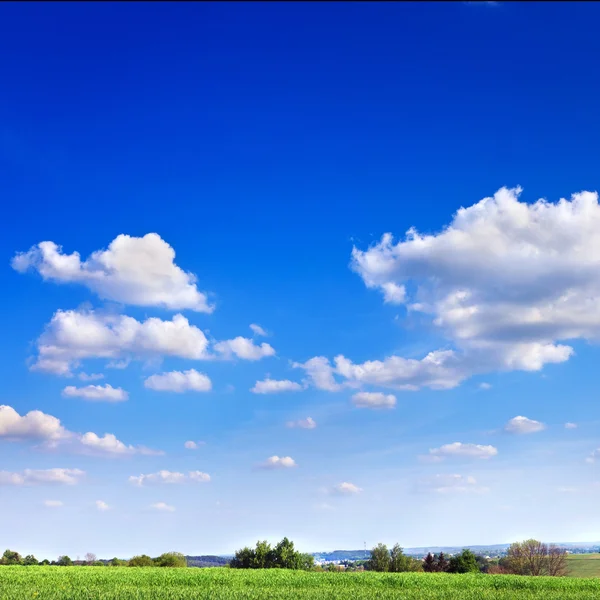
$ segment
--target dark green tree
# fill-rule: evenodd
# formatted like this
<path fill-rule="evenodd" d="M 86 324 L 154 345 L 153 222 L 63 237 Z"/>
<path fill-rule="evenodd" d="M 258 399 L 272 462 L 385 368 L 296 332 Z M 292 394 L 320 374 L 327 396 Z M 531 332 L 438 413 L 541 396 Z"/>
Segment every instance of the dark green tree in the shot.
<path fill-rule="evenodd" d="M 440 552 L 436 559 L 437 571 L 438 572 L 448 572 L 449 566 L 449 562 L 446 558 L 443 552 Z"/>
<path fill-rule="evenodd" d="M 116 557 L 115 557 L 108 562 L 108 566 L 114 567 L 127 566 L 127 561 Z"/>
<path fill-rule="evenodd" d="M 438 567 L 435 556 L 430 552 L 425 557 L 423 560 L 423 570 L 426 572 L 438 572 Z"/>
<path fill-rule="evenodd" d="M 151 567 L 155 565 L 154 560 L 149 556 L 144 554 L 142 555 L 138 555 L 133 557 L 128 561 L 127 566 L 132 567 Z"/>
<path fill-rule="evenodd" d="M 69 556 L 67 555 L 63 555 L 58 558 L 57 565 L 60 566 L 73 566 L 73 562 Z"/>
<path fill-rule="evenodd" d="M 50 565 L 50 561 L 48 559 L 44 559 L 38 564 L 41 566 L 46 566 Z"/>
<path fill-rule="evenodd" d="M 368 562 L 368 570 L 380 572 L 389 572 L 391 560 L 390 553 L 386 545 L 381 543 L 372 549 L 370 558 Z"/>
<path fill-rule="evenodd" d="M 155 566 L 164 567 L 176 567 L 178 568 L 187 567 L 187 563 L 186 559 L 184 555 L 178 552 L 167 552 L 154 559 Z"/>
<path fill-rule="evenodd" d="M 461 553 L 450 557 L 448 572 L 453 573 L 460 573 L 479 572 L 479 568 L 475 554 L 470 549 L 463 549 Z"/>
<path fill-rule="evenodd" d="M 230 564 L 231 568 L 246 569 L 254 568 L 254 550 L 248 547 L 244 547 L 236 552 L 233 559 L 231 560 Z"/>
<path fill-rule="evenodd" d="M 22 564 L 25 566 L 31 566 L 35 565 L 37 566 L 39 564 L 35 556 L 31 555 L 26 555 L 22 560 Z"/>
<path fill-rule="evenodd" d="M 7 549 L 0 560 L 0 564 L 5 565 L 18 565 L 22 564 L 22 557 L 18 552 Z"/>

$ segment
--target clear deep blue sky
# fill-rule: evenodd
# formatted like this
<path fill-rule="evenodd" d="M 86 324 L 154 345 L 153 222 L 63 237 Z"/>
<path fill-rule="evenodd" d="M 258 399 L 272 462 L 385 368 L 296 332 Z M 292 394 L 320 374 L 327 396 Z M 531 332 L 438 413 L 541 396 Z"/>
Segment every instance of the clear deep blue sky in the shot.
<path fill-rule="evenodd" d="M 594 504 L 596 469 L 584 459 L 598 446 L 597 349 L 592 328 L 542 340 L 572 345 L 576 352 L 568 359 L 530 369 L 500 367 L 468 372 L 451 390 L 435 390 L 425 383 L 413 392 L 370 382 L 332 392 L 310 383 L 301 391 L 261 396 L 248 390 L 265 377 L 302 383 L 305 373 L 290 363 L 343 354 L 357 364 L 393 356 L 421 359 L 430 351 L 457 347 L 457 337 L 438 330 L 429 315 L 411 319 L 404 306 L 387 302 L 350 268 L 352 246 L 364 252 L 389 231 L 400 241 L 409 227 L 435 235 L 452 222 L 455 212 L 508 187 L 522 186 L 524 204 L 598 189 L 600 6 L 595 3 L 153 3 L 5 3 L 0 6 L 0 188 L 2 201 L 0 248 L 1 403 L 24 415 L 33 409 L 58 418 L 69 432 L 111 433 L 125 443 L 164 450 L 164 456 L 90 456 L 67 443 L 49 451 L 42 433 L 0 425 L 0 470 L 22 475 L 25 469 L 79 468 L 87 474 L 75 485 L 47 485 L 34 480 L 0 486 L 1 542 L 26 554 L 153 554 L 173 548 L 188 553 L 231 552 L 241 544 L 288 535 L 305 550 L 361 547 L 381 541 L 403 545 L 493 543 L 534 536 L 549 540 L 600 539 L 600 522 Z M 116 349 L 133 359 L 126 369 L 106 369 L 107 357 L 86 357 L 69 378 L 33 369 L 44 329 L 58 309 L 171 320 L 178 312 L 216 341 L 253 336 L 248 324 L 260 324 L 270 335 L 253 341 L 270 344 L 277 354 L 257 360 L 193 360 L 156 353 L 149 359 Z M 51 241 L 84 260 L 123 233 L 136 238 L 155 232 L 176 251 L 175 264 L 196 276 L 198 290 L 211 292 L 214 313 L 124 301 L 81 284 L 13 270 L 10 259 L 40 242 Z M 143 382 L 150 375 L 194 368 L 212 379 L 212 391 L 179 393 L 146 389 Z M 428 464 L 417 457 L 451 442 L 495 447 L 499 454 L 484 459 L 463 455 Z M 108 384 L 130 393 L 125 403 L 92 402 L 62 395 L 63 387 Z M 160 471 L 210 473 L 211 482 L 133 486 L 127 477 Z M 356 408 L 350 397 L 360 391 L 395 395 L 394 409 Z M 514 436 L 500 431 L 516 415 L 545 423 L 544 431 Z M 297 468 L 261 469 L 255 466 L 273 455 L 293 457 Z M 549 495 L 569 511 L 558 520 L 545 504 Z M 286 422 L 311 416 L 317 428 L 285 428 Z M 81 382 L 79 372 L 104 374 L 103 380 Z M 435 485 L 450 475 L 461 475 L 463 484 Z M 362 491 L 335 494 L 344 481 Z M 206 441 L 195 451 L 182 447 L 187 440 Z M 149 508 L 159 501 L 175 508 L 174 512 Z M 44 507 L 45 500 L 61 501 L 63 507 Z M 593 231 L 583 242 L 595 248 Z M 584 290 L 596 290 L 593 276 Z M 111 507 L 99 512 L 97 499 Z"/>

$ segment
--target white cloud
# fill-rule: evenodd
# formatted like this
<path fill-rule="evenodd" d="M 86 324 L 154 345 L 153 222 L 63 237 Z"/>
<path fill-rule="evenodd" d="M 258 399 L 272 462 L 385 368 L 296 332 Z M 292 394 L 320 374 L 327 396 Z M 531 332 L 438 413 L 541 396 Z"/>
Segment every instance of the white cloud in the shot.
<path fill-rule="evenodd" d="M 363 490 L 363 489 L 350 482 L 343 482 L 339 484 L 334 486 L 330 491 L 331 494 L 334 495 L 348 496 L 360 494 Z"/>
<path fill-rule="evenodd" d="M 0 471 L 0 485 L 35 485 L 54 484 L 75 485 L 85 476 L 85 472 L 78 469 L 53 468 L 42 470 L 26 469 L 20 473 L 4 471 Z"/>
<path fill-rule="evenodd" d="M 545 425 L 539 421 L 533 420 L 523 416 L 516 416 L 508 421 L 505 427 L 505 431 L 509 433 L 522 434 L 535 433 L 545 429 Z"/>
<path fill-rule="evenodd" d="M 579 426 L 576 423 L 568 422 L 563 426 L 567 429 L 575 429 Z"/>
<path fill-rule="evenodd" d="M 210 313 L 215 308 L 208 303 L 206 294 L 197 290 L 195 274 L 185 272 L 174 263 L 175 255 L 174 249 L 156 233 L 150 233 L 142 237 L 119 235 L 110 244 L 107 250 L 100 250 L 93 253 L 85 261 L 81 261 L 79 253 L 64 254 L 61 247 L 50 241 L 41 242 L 25 253 L 18 253 L 12 260 L 12 267 L 21 273 L 31 269 L 39 272 L 43 279 L 59 283 L 81 283 L 104 299 L 137 306 L 158 306 L 173 310 L 190 309 L 196 311 Z"/>
<path fill-rule="evenodd" d="M 186 441 L 184 444 L 185 449 L 194 450 L 198 449 L 199 446 L 205 445 L 205 441 Z"/>
<path fill-rule="evenodd" d="M 268 336 L 267 332 L 259 325 L 255 324 L 250 324 L 250 328 L 253 332 L 255 335 L 264 337 Z"/>
<path fill-rule="evenodd" d="M 445 444 L 438 448 L 429 449 L 429 454 L 422 458 L 426 459 L 430 459 L 431 462 L 438 462 L 446 458 L 459 457 L 481 459 L 488 459 L 497 455 L 499 451 L 494 446 L 488 445 L 480 445 L 468 443 L 453 442 L 455 443 Z"/>
<path fill-rule="evenodd" d="M 158 503 L 151 504 L 150 507 L 151 508 L 158 511 L 167 512 L 173 512 L 176 510 L 174 506 L 166 504 L 165 502 L 156 502 Z"/>
<path fill-rule="evenodd" d="M 142 446 L 127 446 L 112 434 L 106 434 L 101 437 L 91 431 L 82 435 L 68 430 L 63 426 L 58 418 L 36 410 L 22 416 L 12 407 L 4 405 L 0 407 L 0 439 L 4 438 L 9 441 L 41 441 L 46 449 L 66 449 L 76 452 L 96 455 L 113 456 L 132 454 L 153 455 L 162 454 L 162 452 L 149 449 Z"/>
<path fill-rule="evenodd" d="M 389 394 L 388 395 L 377 392 L 357 392 L 352 397 L 352 401 L 355 406 L 359 408 L 369 408 L 373 409 L 388 408 L 394 408 L 396 404 L 396 396 Z"/>
<path fill-rule="evenodd" d="M 317 423 L 310 416 L 305 419 L 301 419 L 296 421 L 288 421 L 286 424 L 287 427 L 290 428 L 313 429 L 317 427 Z"/>
<path fill-rule="evenodd" d="M 104 512 L 108 510 L 110 510 L 111 507 L 105 502 L 101 500 L 96 500 L 95 503 L 97 510 Z"/>
<path fill-rule="evenodd" d="M 297 466 L 294 460 L 290 457 L 280 457 L 276 455 L 270 457 L 263 463 L 258 467 L 265 469 L 279 469 L 292 468 Z"/>
<path fill-rule="evenodd" d="M 78 376 L 81 381 L 93 381 L 97 380 L 102 379 L 104 378 L 104 374 L 98 373 L 94 373 L 88 374 L 84 372 L 79 372 Z"/>
<path fill-rule="evenodd" d="M 267 377 L 267 378 L 261 381 L 257 381 L 254 386 L 250 391 L 256 394 L 267 394 L 291 391 L 300 391 L 304 389 L 304 386 L 298 383 L 287 380 L 274 380 Z"/>
<path fill-rule="evenodd" d="M 266 357 L 275 355 L 275 350 L 268 344 L 263 342 L 259 346 L 250 339 L 239 336 L 233 339 L 219 342 L 214 345 L 214 349 L 226 358 L 232 358 L 234 355 L 241 359 L 253 361 Z"/>
<path fill-rule="evenodd" d="M 77 366 L 81 360 L 89 358 L 120 359 L 140 358 L 144 359 L 160 357 L 164 355 L 196 360 L 211 358 L 207 353 L 208 341 L 204 333 L 180 314 L 176 315 L 169 322 L 153 317 L 141 322 L 131 317 L 123 315 L 100 314 L 93 311 L 59 310 L 54 315 L 37 342 L 38 350 L 38 358 L 32 369 L 67 376 L 71 375 L 71 369 Z"/>
<path fill-rule="evenodd" d="M 598 340 L 600 336 L 600 210 L 597 193 L 583 192 L 553 204 L 542 200 L 531 205 L 518 200 L 520 189 L 501 188 L 495 195 L 467 208 L 459 209 L 448 227 L 434 235 L 421 235 L 414 228 L 408 231 L 405 240 L 396 243 L 390 234 L 385 234 L 378 243 L 366 250 L 352 249 L 352 266 L 368 287 L 381 289 L 388 300 L 390 283 L 406 291 L 405 303 L 409 311 L 430 315 L 434 324 L 454 347 L 439 354 L 436 368 L 397 357 L 389 357 L 388 382 L 389 387 L 411 383 L 419 387 L 453 387 L 471 375 L 499 370 L 539 371 L 545 364 L 565 362 L 573 353 L 572 347 L 561 342 L 580 339 Z"/>
<path fill-rule="evenodd" d="M 590 454 L 586 459 L 586 462 L 591 463 L 595 463 L 600 457 L 600 448 L 598 448 L 593 451 Z"/>
<path fill-rule="evenodd" d="M 487 391 L 488 390 L 492 388 L 492 385 L 486 382 L 483 382 L 479 384 L 479 389 Z"/>
<path fill-rule="evenodd" d="M 179 371 L 175 371 L 158 374 L 155 374 L 147 378 L 144 382 L 144 387 L 158 391 L 167 391 L 181 393 L 190 391 L 201 392 L 209 392 L 212 388 L 212 383 L 208 376 L 193 369 L 190 369 L 183 372 Z"/>
<path fill-rule="evenodd" d="M 57 500 L 46 500 L 43 502 L 44 506 L 51 508 L 58 508 L 63 506 L 65 504 L 61 501 Z"/>
<path fill-rule="evenodd" d="M 89 385 L 82 388 L 78 388 L 74 386 L 68 386 L 63 389 L 62 395 L 68 397 L 79 397 L 91 401 L 121 402 L 128 400 L 128 393 L 121 388 L 114 388 L 108 384 L 103 385 Z"/>
<path fill-rule="evenodd" d="M 193 482 L 209 482 L 211 479 L 209 474 L 198 471 L 190 471 L 187 475 L 180 472 L 171 472 L 166 470 L 162 470 L 155 473 L 147 474 L 142 474 L 138 476 L 129 476 L 129 482 L 135 485 L 140 486 L 158 484 L 180 484 L 192 481 Z"/>
<path fill-rule="evenodd" d="M 335 391 L 342 389 L 342 386 L 335 379 L 334 374 L 334 370 L 331 366 L 328 359 L 322 356 L 316 356 L 303 363 L 292 362 L 293 367 L 305 370 L 307 375 L 313 386 L 320 390 Z"/>
<path fill-rule="evenodd" d="M 22 416 L 11 406 L 0 405 L 0 438 L 5 438 L 11 440 L 50 440 L 54 441 L 63 439 L 69 437 L 70 433 L 61 424 L 59 419 L 38 410 L 33 410 Z"/>
<path fill-rule="evenodd" d="M 433 492 L 441 494 L 458 493 L 485 493 L 490 490 L 485 487 L 479 486 L 475 477 L 456 474 L 438 474 L 431 478 L 421 480 L 417 485 L 417 489 L 426 493 Z"/>

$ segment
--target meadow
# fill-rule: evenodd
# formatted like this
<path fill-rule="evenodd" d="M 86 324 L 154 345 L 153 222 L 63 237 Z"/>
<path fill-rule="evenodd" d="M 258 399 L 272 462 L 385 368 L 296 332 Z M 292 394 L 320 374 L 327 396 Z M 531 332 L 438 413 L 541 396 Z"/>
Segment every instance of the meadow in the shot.
<path fill-rule="evenodd" d="M 571 577 L 600 577 L 600 556 L 599 552 L 594 554 L 573 554 L 567 556 L 567 575 Z"/>
<path fill-rule="evenodd" d="M 406 600 L 520 600 L 526 599 L 553 600 L 577 600 L 600 597 L 600 579 L 555 578 L 473 574 L 463 575 L 412 573 L 389 574 L 369 572 L 337 573 L 278 570 L 233 570 L 224 568 L 192 569 L 105 567 L 6 567 L 0 567 L 0 600 L 39 599 L 44 600 L 293 600 L 401 599 Z"/>

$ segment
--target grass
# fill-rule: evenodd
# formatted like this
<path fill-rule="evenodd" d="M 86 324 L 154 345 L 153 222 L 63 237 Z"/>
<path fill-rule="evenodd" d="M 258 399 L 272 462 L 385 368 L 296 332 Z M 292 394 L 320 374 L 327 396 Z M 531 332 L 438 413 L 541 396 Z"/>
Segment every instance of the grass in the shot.
<path fill-rule="evenodd" d="M 0 600 L 7 600 L 235 600 L 355 600 L 387 599 L 418 600 L 573 600 L 600 598 L 600 579 L 546 578 L 535 578 L 499 575 L 459 575 L 408 573 L 404 574 L 295 572 L 286 570 L 240 571 L 221 568 L 197 569 L 78 567 L 0 567 Z"/>
<path fill-rule="evenodd" d="M 587 577 L 600 577 L 600 554 L 596 553 L 597 554 L 588 554 L 568 555 L 567 560 L 568 575 L 571 577 L 578 577 L 582 578 Z"/>

